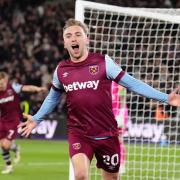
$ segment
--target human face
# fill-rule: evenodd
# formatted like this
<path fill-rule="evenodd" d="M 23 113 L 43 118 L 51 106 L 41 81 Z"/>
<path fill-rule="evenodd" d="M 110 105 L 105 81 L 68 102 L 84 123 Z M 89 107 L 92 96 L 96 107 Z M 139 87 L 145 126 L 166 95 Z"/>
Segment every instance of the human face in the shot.
<path fill-rule="evenodd" d="M 8 80 L 7 78 L 2 78 L 4 79 L 0 79 L 0 91 L 2 91 L 6 90 L 7 86 Z"/>
<path fill-rule="evenodd" d="M 64 42 L 64 46 L 67 50 L 68 51 L 72 61 L 75 62 L 77 62 L 84 61 L 88 55 L 88 48 L 89 40 L 87 36 L 83 30 L 80 26 L 74 25 L 75 26 L 71 26 L 66 29 L 65 30 L 63 34 Z"/>

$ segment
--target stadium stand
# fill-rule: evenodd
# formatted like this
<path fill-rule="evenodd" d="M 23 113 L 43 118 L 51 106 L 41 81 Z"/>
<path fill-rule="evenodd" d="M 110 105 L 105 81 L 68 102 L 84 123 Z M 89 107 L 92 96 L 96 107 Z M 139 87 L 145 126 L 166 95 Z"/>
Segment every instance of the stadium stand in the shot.
<path fill-rule="evenodd" d="M 0 7 L 0 60 L 1 64 L 0 69 L 6 70 L 10 76 L 11 79 L 23 84 L 28 84 L 41 85 L 50 87 L 52 74 L 56 66 L 60 60 L 67 57 L 67 52 L 63 49 L 62 28 L 66 19 L 74 17 L 74 12 L 75 0 L 69 0 L 65 1 L 61 0 L 48 1 L 38 0 L 40 1 L 30 0 L 25 1 L 21 0 L 20 1 L 10 0 L 0 0 Z M 96 0 L 95 2 L 103 3 L 121 6 L 136 7 L 147 7 L 152 8 L 156 7 L 161 8 L 165 8 L 180 7 L 180 1 L 168 0 L 151 0 L 150 2 L 147 0 L 119 0 L 115 1 L 111 0 Z M 34 112 L 38 109 L 44 96 L 36 98 L 32 94 L 28 99 L 30 99 L 31 111 Z M 60 104 L 58 110 L 63 111 L 63 104 Z M 162 69 L 162 73 L 167 70 Z M 27 99 L 26 98 L 27 95 L 21 99 Z M 131 64 L 131 60 L 129 60 L 129 64 Z"/>

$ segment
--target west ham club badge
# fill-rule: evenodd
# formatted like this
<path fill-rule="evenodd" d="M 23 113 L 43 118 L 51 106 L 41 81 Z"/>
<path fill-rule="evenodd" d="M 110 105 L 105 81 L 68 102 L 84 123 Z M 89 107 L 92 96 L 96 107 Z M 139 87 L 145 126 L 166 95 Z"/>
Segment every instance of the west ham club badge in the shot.
<path fill-rule="evenodd" d="M 89 66 L 89 70 L 90 74 L 95 75 L 99 72 L 99 66 L 97 65 L 92 65 L 94 66 Z"/>

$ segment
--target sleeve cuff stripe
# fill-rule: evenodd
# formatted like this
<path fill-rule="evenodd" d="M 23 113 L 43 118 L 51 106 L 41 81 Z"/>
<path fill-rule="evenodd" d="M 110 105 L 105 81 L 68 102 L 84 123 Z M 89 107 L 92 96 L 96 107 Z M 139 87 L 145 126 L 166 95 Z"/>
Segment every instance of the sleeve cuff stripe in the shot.
<path fill-rule="evenodd" d="M 51 83 L 51 87 L 56 91 L 60 91 L 62 90 L 56 87 L 52 84 Z"/>
<path fill-rule="evenodd" d="M 114 80 L 117 84 L 124 75 L 126 73 L 123 71 L 122 70 Z"/>

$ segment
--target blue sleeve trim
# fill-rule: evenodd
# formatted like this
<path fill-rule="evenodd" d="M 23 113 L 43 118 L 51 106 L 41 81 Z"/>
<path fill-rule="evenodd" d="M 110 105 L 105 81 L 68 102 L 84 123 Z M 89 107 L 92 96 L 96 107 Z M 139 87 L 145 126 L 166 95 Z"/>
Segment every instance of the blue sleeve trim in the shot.
<path fill-rule="evenodd" d="M 126 73 L 123 71 L 122 70 L 114 80 L 117 84 L 118 83 L 124 75 Z"/>
<path fill-rule="evenodd" d="M 107 54 L 105 57 L 105 61 L 106 65 L 105 63 L 106 69 L 106 76 L 108 79 L 115 80 L 116 78 L 122 70 L 120 66 L 113 61 Z"/>
<path fill-rule="evenodd" d="M 55 87 L 57 89 L 62 89 L 62 86 L 58 78 L 57 72 L 58 66 L 57 67 L 55 71 L 54 71 L 52 83 L 53 87 Z"/>
<path fill-rule="evenodd" d="M 44 119 L 41 118 L 43 118 L 47 115 L 51 113 L 57 105 L 59 103 L 61 94 L 59 91 L 55 91 L 55 90 L 51 88 L 51 89 L 48 95 L 45 99 L 43 103 L 38 111 L 33 117 L 33 119 L 39 123 Z"/>
<path fill-rule="evenodd" d="M 51 85 L 51 87 L 56 91 L 63 92 L 65 91 L 56 87 L 52 84 Z"/>
<path fill-rule="evenodd" d="M 139 80 L 138 80 L 131 76 L 127 73 L 125 73 L 125 74 L 118 83 L 121 85 L 134 92 L 145 97 L 156 100 L 161 102 L 168 103 L 168 94 L 161 92 L 153 88 L 147 84 Z"/>
<path fill-rule="evenodd" d="M 14 83 L 16 82 L 12 83 L 12 87 L 17 94 L 19 94 L 21 92 L 23 85 L 22 85 L 18 83 Z"/>

